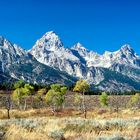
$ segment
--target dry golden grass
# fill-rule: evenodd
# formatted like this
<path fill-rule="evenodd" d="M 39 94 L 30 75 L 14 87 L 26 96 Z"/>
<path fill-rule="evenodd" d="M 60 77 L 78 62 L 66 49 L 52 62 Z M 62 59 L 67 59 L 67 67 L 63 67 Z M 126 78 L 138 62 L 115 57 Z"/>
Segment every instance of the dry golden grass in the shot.
<path fill-rule="evenodd" d="M 89 111 L 87 115 L 89 117 L 86 119 L 84 119 L 82 114 L 79 112 L 72 110 L 65 110 L 56 114 L 54 117 L 51 111 L 52 110 L 46 109 L 29 110 L 25 111 L 13 110 L 10 113 L 11 117 L 10 121 L 6 119 L 6 110 L 2 109 L 0 111 L 0 119 L 1 117 L 0 126 L 0 131 L 5 131 L 6 133 L 3 138 L 3 139 L 8 140 L 65 140 L 103 140 L 105 139 L 110 140 L 114 140 L 115 137 L 117 139 L 115 140 L 120 140 L 127 139 L 125 140 L 139 139 L 140 137 L 140 110 L 134 111 L 129 109 L 125 110 L 121 110 L 117 116 L 117 112 L 110 112 L 109 109 L 103 110 L 94 109 L 93 111 Z"/>
<path fill-rule="evenodd" d="M 32 132 L 24 128 L 16 126 L 17 125 L 11 125 L 8 130 L 4 138 L 4 139 L 9 140 L 29 140 L 27 139 L 34 140 L 43 140 L 44 139 L 45 140 L 47 138 L 48 139 L 46 136 L 46 135 L 35 132 Z"/>
<path fill-rule="evenodd" d="M 124 109 L 119 111 L 119 113 L 115 112 L 116 111 L 111 111 L 108 109 L 102 109 L 96 108 L 92 110 L 87 112 L 87 118 L 96 118 L 103 119 L 108 118 L 106 119 L 113 118 L 117 118 L 115 117 L 122 118 L 139 118 L 140 116 L 140 109 L 135 110 L 129 109 Z M 45 117 L 54 116 L 54 115 L 51 110 L 52 109 L 33 109 L 22 111 L 24 110 L 15 110 L 15 109 L 10 111 L 10 117 L 13 118 L 22 118 L 39 117 Z M 63 111 L 57 112 L 55 116 L 58 117 L 79 117 L 83 118 L 84 117 L 81 111 L 77 111 L 70 109 L 64 109 Z M 0 119 L 7 119 L 7 110 L 5 109 L 0 109 Z"/>

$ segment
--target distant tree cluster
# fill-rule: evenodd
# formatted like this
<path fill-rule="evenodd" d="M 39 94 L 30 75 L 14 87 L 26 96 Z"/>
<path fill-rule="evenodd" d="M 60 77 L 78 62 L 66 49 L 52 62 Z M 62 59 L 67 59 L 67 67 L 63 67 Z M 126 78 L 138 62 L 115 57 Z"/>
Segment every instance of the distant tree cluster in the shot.
<path fill-rule="evenodd" d="M 27 97 L 31 95 L 32 95 L 33 91 L 34 91 L 34 87 L 29 84 L 25 84 L 24 81 L 21 80 L 19 81 L 18 82 L 14 84 L 14 88 L 15 90 L 13 92 L 12 97 L 13 101 L 15 101 L 18 105 L 20 109 L 22 108 L 21 103 L 22 100 L 24 100 L 24 110 L 26 110 L 26 105 Z"/>
<path fill-rule="evenodd" d="M 80 80 L 75 83 L 75 85 L 72 85 L 70 88 L 63 85 L 57 84 L 57 83 L 47 86 L 41 84 L 39 85 L 35 85 L 27 83 L 26 84 L 23 80 L 19 80 L 14 84 L 8 87 L 10 88 L 7 88 L 12 90 L 12 94 L 11 96 L 7 96 L 5 103 L 5 104 L 7 111 L 7 115 L 9 119 L 10 117 L 10 111 L 12 104 L 13 101 L 17 107 L 21 110 L 26 110 L 28 105 L 27 103 L 28 99 L 34 99 L 34 102 L 38 102 L 38 104 L 40 107 L 44 107 L 44 103 L 49 107 L 51 108 L 52 112 L 54 115 L 60 110 L 62 110 L 62 105 L 64 104 L 67 91 L 68 90 L 70 90 L 75 91 L 71 93 L 75 96 L 74 97 L 73 103 L 77 106 L 78 106 L 78 110 L 83 111 L 81 112 L 84 116 L 84 118 L 87 118 L 87 106 L 88 102 L 86 96 L 87 95 L 89 94 L 90 90 L 90 86 L 86 80 Z M 111 104 L 109 98 L 109 93 L 105 92 L 100 92 L 98 97 L 99 103 L 102 105 L 99 107 L 104 107 L 105 109 L 109 106 L 113 106 L 111 105 L 114 104 L 116 105 L 117 114 L 119 111 L 119 104 L 118 100 L 114 100 Z M 138 102 L 140 98 L 140 93 L 133 93 L 130 98 L 128 103 L 127 104 L 128 107 L 135 107 Z"/>

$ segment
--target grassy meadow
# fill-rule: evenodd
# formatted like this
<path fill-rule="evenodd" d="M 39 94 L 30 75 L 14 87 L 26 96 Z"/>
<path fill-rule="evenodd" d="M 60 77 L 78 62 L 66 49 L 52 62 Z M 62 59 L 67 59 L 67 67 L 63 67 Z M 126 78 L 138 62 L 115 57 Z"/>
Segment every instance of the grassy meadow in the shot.
<path fill-rule="evenodd" d="M 0 94 L 0 140 L 140 140 L 140 97 L 138 93 L 133 95 L 108 95 L 104 92 L 100 95 L 84 95 L 74 92 L 66 91 L 66 88 L 58 85 L 53 85 L 58 91 L 51 89 L 46 93 L 46 90 L 42 89 L 34 94 L 28 94 L 30 89 L 32 90 L 30 85 L 25 85 L 24 87 L 15 89 L 11 94 Z"/>
<path fill-rule="evenodd" d="M 140 110 L 135 111 L 131 109 L 124 109 L 119 111 L 118 113 L 109 109 L 95 109 L 87 112 L 87 118 L 85 119 L 80 111 L 76 111 L 71 109 L 65 109 L 61 112 L 57 112 L 54 117 L 54 115 L 50 109 L 30 109 L 25 111 L 21 110 L 11 110 L 10 115 L 12 119 L 7 119 L 7 110 L 3 109 L 0 110 L 0 125 L 1 139 L 4 140 L 139 140 L 140 136 Z"/>

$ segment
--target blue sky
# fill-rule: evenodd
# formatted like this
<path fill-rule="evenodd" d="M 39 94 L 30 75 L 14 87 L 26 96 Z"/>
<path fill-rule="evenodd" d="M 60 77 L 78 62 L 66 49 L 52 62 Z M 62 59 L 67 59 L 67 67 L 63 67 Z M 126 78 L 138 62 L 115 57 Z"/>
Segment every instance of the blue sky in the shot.
<path fill-rule="evenodd" d="M 120 48 L 124 44 L 130 44 L 139 55 L 140 53 L 140 0 L 0 0 L 0 34 L 8 39 L 12 42 L 16 43 L 26 49 L 30 49 L 36 41 L 39 38 L 46 32 L 52 30 L 56 32 L 60 37 L 66 47 L 70 47 L 76 43 L 80 42 L 87 48 L 95 51 L 102 54 L 105 50 L 114 51 Z"/>

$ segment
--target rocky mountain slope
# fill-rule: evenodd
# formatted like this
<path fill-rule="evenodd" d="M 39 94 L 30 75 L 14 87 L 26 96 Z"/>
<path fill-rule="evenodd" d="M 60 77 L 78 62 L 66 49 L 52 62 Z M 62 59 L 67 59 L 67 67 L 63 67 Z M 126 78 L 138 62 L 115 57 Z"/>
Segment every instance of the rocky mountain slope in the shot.
<path fill-rule="evenodd" d="M 63 84 L 71 84 L 75 82 L 76 80 L 77 79 L 64 72 L 54 69 L 39 62 L 29 53 L 18 46 L 10 42 L 3 37 L 0 37 L 0 82 L 8 82 L 8 80 L 12 79 L 19 80 L 17 79 L 22 79 L 28 82 L 35 83 L 39 83 L 50 84 L 56 82 Z"/>
<path fill-rule="evenodd" d="M 96 88 L 103 90 L 113 91 L 115 90 L 119 91 L 130 90 L 140 90 L 140 83 L 139 85 L 140 79 L 140 58 L 129 45 L 125 44 L 127 45 L 122 46 L 119 50 L 114 52 L 110 52 L 106 51 L 103 55 L 101 55 L 95 52 L 88 50 L 83 46 L 79 43 L 70 48 L 65 48 L 62 42 L 59 37 L 54 33 L 56 32 L 50 31 L 52 32 L 48 32 L 36 42 L 32 49 L 29 51 L 39 62 L 52 67 L 61 71 L 64 71 L 73 76 L 76 77 L 80 78 L 85 79 L 92 85 L 96 85 Z"/>
<path fill-rule="evenodd" d="M 29 82 L 40 83 L 45 83 L 47 84 L 57 82 L 65 84 L 69 84 L 74 82 L 78 79 L 85 79 L 91 84 L 92 88 L 101 90 L 112 91 L 119 91 L 119 92 L 135 90 L 140 90 L 140 58 L 130 46 L 126 44 L 127 45 L 122 46 L 119 50 L 114 52 L 110 52 L 106 51 L 103 55 L 101 55 L 93 51 L 88 50 L 84 46 L 79 43 L 76 44 L 70 48 L 65 48 L 61 40 L 55 32 L 51 31 L 43 35 L 34 45 L 31 50 L 27 51 L 23 50 L 23 49 L 16 45 L 11 43 L 3 37 L 0 37 L 0 73 L 2 78 L 6 75 L 15 79 L 19 79 L 21 78 Z"/>

